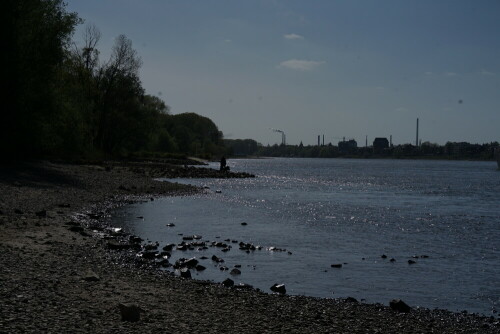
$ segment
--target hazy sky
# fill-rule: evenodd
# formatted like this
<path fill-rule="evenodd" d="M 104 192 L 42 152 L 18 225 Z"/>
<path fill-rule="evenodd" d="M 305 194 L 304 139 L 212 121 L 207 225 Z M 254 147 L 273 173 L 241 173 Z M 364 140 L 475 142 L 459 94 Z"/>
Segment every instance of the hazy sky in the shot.
<path fill-rule="evenodd" d="M 68 9 L 79 13 L 86 23 L 96 25 L 102 33 L 100 49 L 106 58 L 117 35 L 126 34 L 142 59 L 141 78 L 147 93 L 161 97 L 172 109 L 172 113 L 194 112 L 212 119 L 227 138 L 252 138 L 266 145 L 281 142 L 281 136 L 269 128 L 283 129 L 290 144 L 315 144 L 318 135 L 325 135 L 325 142 L 337 143 L 341 137 L 355 138 L 362 147 L 367 134 L 370 144 L 375 137 L 392 137 L 395 144 L 414 142 L 416 118 L 420 118 L 420 136 L 422 140 L 443 144 L 447 141 L 463 141 L 481 143 L 500 140 L 500 1 L 423 0 L 395 1 L 289 1 L 282 0 L 242 1 L 93 0 L 68 0 Z M 73 38 L 78 42 L 82 40 L 82 25 Z"/>

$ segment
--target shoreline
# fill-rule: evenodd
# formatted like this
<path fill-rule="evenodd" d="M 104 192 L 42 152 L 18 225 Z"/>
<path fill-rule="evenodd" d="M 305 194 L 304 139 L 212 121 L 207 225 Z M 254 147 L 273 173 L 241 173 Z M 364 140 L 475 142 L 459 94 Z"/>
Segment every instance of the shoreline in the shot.
<path fill-rule="evenodd" d="M 402 157 L 382 156 L 353 156 L 345 155 L 347 156 L 327 157 L 312 157 L 290 156 L 247 156 L 249 157 L 241 156 L 231 156 L 227 159 L 235 160 L 242 159 L 271 159 L 275 158 L 294 159 L 338 159 L 369 160 L 404 160 L 427 161 L 459 161 L 482 162 L 494 162 L 498 160 L 496 158 L 488 159 L 482 159 L 460 158 L 449 158 L 437 156 L 406 156 Z"/>
<path fill-rule="evenodd" d="M 160 167 L 140 166 L 141 170 L 134 170 L 126 166 L 115 166 L 109 170 L 100 166 L 68 165 L 43 162 L 26 165 L 2 167 L 0 177 L 0 256 L 2 268 L 0 275 L 0 291 L 2 295 L 0 311 L 0 332 L 12 333 L 29 332 L 88 332 L 99 333 L 120 332 L 127 333 L 160 331 L 165 332 L 221 333 L 248 332 L 366 332 L 395 333 L 407 332 L 432 333 L 500 333 L 499 319 L 472 314 L 419 308 L 403 314 L 381 304 L 364 304 L 351 299 L 323 299 L 310 297 L 269 294 L 259 291 L 227 288 L 219 284 L 180 278 L 158 270 L 147 263 L 132 263 L 130 255 L 134 252 L 109 250 L 109 235 L 102 234 L 100 239 L 77 222 L 83 218 L 86 226 L 92 227 L 114 207 L 142 200 L 150 200 L 160 196 L 177 196 L 192 193 L 196 188 L 171 183 L 154 181 Z M 141 307 L 141 319 L 137 322 L 121 321 L 119 303 L 131 303 Z"/>

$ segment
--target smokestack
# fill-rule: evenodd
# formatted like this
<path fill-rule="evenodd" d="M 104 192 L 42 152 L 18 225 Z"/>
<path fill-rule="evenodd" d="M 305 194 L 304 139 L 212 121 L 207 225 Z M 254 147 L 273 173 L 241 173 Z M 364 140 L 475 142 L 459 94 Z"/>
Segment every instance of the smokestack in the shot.
<path fill-rule="evenodd" d="M 318 146 L 320 146 L 320 135 L 318 135 Z"/>
<path fill-rule="evenodd" d="M 324 147 L 325 143 L 324 140 L 324 136 L 323 134 L 322 140 L 322 144 Z"/>
<path fill-rule="evenodd" d="M 367 135 L 366 134 L 365 143 L 365 147 L 368 147 Z"/>
<path fill-rule="evenodd" d="M 417 118 L 416 127 L 416 145 L 418 148 L 419 144 L 419 118 Z"/>

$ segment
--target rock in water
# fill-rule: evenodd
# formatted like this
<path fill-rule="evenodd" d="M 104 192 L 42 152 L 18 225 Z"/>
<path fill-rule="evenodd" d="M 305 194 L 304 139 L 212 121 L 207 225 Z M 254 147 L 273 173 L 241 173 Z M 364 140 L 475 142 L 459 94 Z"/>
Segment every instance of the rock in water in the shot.
<path fill-rule="evenodd" d="M 188 268 L 195 268 L 198 263 L 198 260 L 194 257 L 184 261 L 184 266 Z"/>
<path fill-rule="evenodd" d="M 279 293 L 284 294 L 286 293 L 286 289 L 284 284 L 274 284 L 270 289 L 271 291 Z"/>
<path fill-rule="evenodd" d="M 134 304 L 126 304 L 120 303 L 119 306 L 122 321 L 137 322 L 140 320 L 140 312 L 144 312 L 141 308 Z"/>
<path fill-rule="evenodd" d="M 213 255 L 211 259 L 212 259 L 212 261 L 219 263 L 223 263 L 224 261 L 223 259 L 218 257 L 215 255 Z"/>
<path fill-rule="evenodd" d="M 191 278 L 191 274 L 190 270 L 186 267 L 179 269 L 178 270 L 179 276 L 183 278 Z"/>
<path fill-rule="evenodd" d="M 241 273 L 241 271 L 239 269 L 235 268 L 234 268 L 230 271 L 230 275 L 240 275 Z"/>
<path fill-rule="evenodd" d="M 392 309 L 399 312 L 406 313 L 410 312 L 411 309 L 409 305 L 406 304 L 406 303 L 399 299 L 394 299 L 390 301 L 390 305 L 391 309 Z"/>

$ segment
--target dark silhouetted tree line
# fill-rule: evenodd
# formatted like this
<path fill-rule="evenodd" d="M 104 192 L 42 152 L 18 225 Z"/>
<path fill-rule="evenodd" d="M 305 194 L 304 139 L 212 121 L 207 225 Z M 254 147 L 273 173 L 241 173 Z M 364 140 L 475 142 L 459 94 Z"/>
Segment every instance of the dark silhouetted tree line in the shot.
<path fill-rule="evenodd" d="M 70 41 L 76 27 L 83 22 L 76 13 L 68 12 L 63 0 L 7 0 L 4 6 L 7 25 L 4 69 L 3 80 L 7 88 L 5 97 L 6 105 L 2 113 L 0 146 L 3 156 L 40 157 L 74 157 L 127 156 L 132 153 L 143 152 L 161 152 L 191 154 L 210 156 L 224 153 L 222 134 L 211 120 L 193 113 L 171 115 L 168 107 L 160 98 L 146 94 L 138 74 L 142 62 L 129 39 L 124 34 L 117 37 L 109 59 L 104 62 L 100 57 L 99 45 L 100 31 L 94 26 L 86 26 L 82 48 Z"/>
<path fill-rule="evenodd" d="M 372 147 L 359 147 L 353 148 L 348 151 L 341 151 L 338 146 L 330 144 L 318 146 L 314 145 L 305 146 L 303 145 L 274 145 L 262 146 L 256 142 L 251 145 L 246 145 L 250 140 L 225 140 L 228 149 L 233 149 L 229 152 L 238 155 L 251 155 L 273 157 L 296 157 L 319 158 L 333 158 L 337 157 L 358 158 L 398 158 L 424 159 L 475 160 L 494 160 L 494 149 L 500 146 L 499 142 L 495 142 L 480 144 L 472 144 L 465 142 L 448 142 L 444 145 L 427 142 L 422 143 L 419 147 L 409 144 L 396 145 L 382 150 L 376 150 Z"/>
<path fill-rule="evenodd" d="M 251 139 L 224 139 L 224 144 L 227 149 L 227 155 L 232 156 L 247 156 L 254 155 L 257 153 L 260 146 L 255 140 Z"/>

